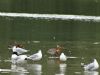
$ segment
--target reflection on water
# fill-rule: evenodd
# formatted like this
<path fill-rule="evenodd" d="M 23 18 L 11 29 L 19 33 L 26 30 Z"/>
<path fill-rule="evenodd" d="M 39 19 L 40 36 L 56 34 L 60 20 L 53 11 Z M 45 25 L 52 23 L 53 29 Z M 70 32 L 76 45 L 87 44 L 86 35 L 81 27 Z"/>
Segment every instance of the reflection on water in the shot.
<path fill-rule="evenodd" d="M 68 64 L 62 63 L 60 64 L 59 65 L 59 69 L 60 73 L 58 74 L 54 74 L 57 75 L 67 75 L 65 74 L 67 65 Z"/>
<path fill-rule="evenodd" d="M 25 64 L 28 66 L 23 66 L 23 64 L 19 65 L 11 64 L 11 69 L 0 69 L 1 74 L 2 73 L 6 73 L 10 74 L 11 72 L 11 75 L 28 75 L 28 73 L 31 73 L 35 75 L 42 75 L 42 65 L 40 64 Z"/>
<path fill-rule="evenodd" d="M 48 65 L 50 65 L 50 67 L 56 64 L 56 61 L 54 59 L 51 59 L 47 60 Z"/>
<path fill-rule="evenodd" d="M 66 70 L 67 64 L 60 64 L 59 67 L 60 68 L 60 72 L 61 74 L 65 74 Z"/>
<path fill-rule="evenodd" d="M 99 59 L 98 62 L 100 62 L 100 58 L 99 60 L 100 54 L 100 8 L 99 10 L 100 4 L 100 0 L 0 0 L 0 27 L 0 60 L 6 59 L 10 58 L 11 52 L 12 51 L 7 50 L 7 48 L 8 44 L 13 43 L 16 41 L 22 44 L 31 51 L 28 53 L 30 54 L 36 51 L 34 50 L 42 49 L 44 54 L 48 56 L 49 55 L 45 54 L 48 49 L 55 46 L 55 45 L 60 44 L 64 47 L 64 52 L 67 56 L 78 57 L 78 59 L 71 59 L 73 60 L 68 59 L 66 63 L 68 64 L 60 63 L 60 61 L 56 59 L 53 59 L 49 60 L 45 63 L 42 63 L 38 62 L 39 64 L 34 63 L 30 64 L 26 64 L 25 66 L 18 65 L 14 65 L 7 61 L 6 60 L 3 64 L 1 60 L 0 62 L 0 66 L 2 73 L 6 72 L 7 74 L 8 75 L 55 75 L 79 75 L 83 73 L 83 70 L 81 73 L 82 68 L 80 68 L 80 63 L 84 61 L 84 62 L 88 62 L 91 58 L 95 58 Z M 99 72 L 94 71 L 96 72 L 84 72 L 84 74 L 82 75 L 99 75 Z M 85 58 L 83 59 L 85 60 L 80 60 L 81 57 Z M 91 15 L 89 16 L 80 16 L 82 15 Z M 43 58 L 44 62 L 46 58 Z M 27 14 L 27 13 L 31 13 L 32 14 Z M 9 17 L 4 17 L 4 16 L 8 16 Z M 5 13 L 1 13 L 1 12 L 5 12 Z M 10 12 L 11 13 L 6 13 L 8 12 Z M 35 14 L 33 13 L 37 13 L 37 14 Z M 42 13 L 40 14 L 38 14 L 38 13 Z M 34 18 L 29 18 L 32 17 Z"/>
<path fill-rule="evenodd" d="M 12 64 L 11 67 L 12 72 L 16 72 L 23 73 L 28 73 L 27 69 L 24 69 L 26 68 L 18 65 Z"/>
<path fill-rule="evenodd" d="M 65 43 L 64 48 L 68 50 L 64 51 L 64 52 L 68 57 L 69 55 L 69 59 L 65 62 L 62 62 L 58 59 L 60 58 L 53 58 L 55 57 L 49 58 L 48 59 L 49 55 L 43 57 L 43 59 L 42 60 L 37 62 L 27 61 L 28 62 L 24 64 L 26 65 L 22 64 L 15 64 L 17 65 L 11 64 L 10 60 L 1 59 L 0 66 L 0 68 L 3 68 L 1 69 L 0 70 L 1 72 L 2 70 L 1 74 L 3 75 L 3 73 L 7 73 L 9 75 L 68 75 L 66 74 L 71 75 L 75 75 L 73 74 L 78 75 L 99 75 L 99 72 L 95 71 L 91 72 L 90 70 L 90 72 L 84 71 L 86 72 L 82 71 L 83 68 L 81 66 L 81 62 L 87 63 L 87 61 L 88 63 L 90 59 L 95 57 L 96 58 L 98 59 L 98 62 L 100 62 L 99 58 L 98 58 L 100 54 L 99 55 L 100 51 L 100 44 L 99 46 L 98 42 L 86 42 L 75 41 L 71 42 L 63 42 Z M 44 42 L 45 44 L 45 48 L 48 50 L 47 46 L 51 45 L 51 44 L 55 46 L 55 43 L 57 42 L 51 43 L 53 42 L 49 42 L 47 45 L 47 42 Z M 42 45 L 43 43 L 41 42 L 39 43 L 34 45 L 34 43 L 31 43 L 33 47 L 38 46 L 36 47 L 42 46 L 44 47 L 44 45 Z M 43 54 L 44 55 L 45 55 L 46 51 L 45 53 L 45 49 L 44 48 Z M 72 54 L 70 55 L 68 51 L 70 50 Z M 7 53 L 6 54 L 7 56 Z"/>
<path fill-rule="evenodd" d="M 0 73 L 7 73 L 11 72 L 11 69 L 0 69 Z"/>
<path fill-rule="evenodd" d="M 42 65 L 40 64 L 29 64 L 28 63 L 27 68 L 31 71 L 36 75 L 42 75 Z"/>
<path fill-rule="evenodd" d="M 99 72 L 95 71 L 84 71 L 84 75 L 99 75 Z"/>
<path fill-rule="evenodd" d="M 26 71 L 28 70 L 23 67 L 18 65 L 12 64 L 11 65 L 11 69 L 0 69 L 0 72 L 3 73 L 10 73 L 10 71 L 12 75 L 26 75 L 30 72 Z"/>

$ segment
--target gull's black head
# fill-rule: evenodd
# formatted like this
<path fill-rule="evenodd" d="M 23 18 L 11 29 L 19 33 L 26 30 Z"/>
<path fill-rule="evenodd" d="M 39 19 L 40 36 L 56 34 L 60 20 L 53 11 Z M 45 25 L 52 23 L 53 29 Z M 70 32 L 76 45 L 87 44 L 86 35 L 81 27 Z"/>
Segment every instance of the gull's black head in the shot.
<path fill-rule="evenodd" d="M 17 54 L 15 55 L 19 56 L 17 52 L 13 52 L 13 54 Z"/>

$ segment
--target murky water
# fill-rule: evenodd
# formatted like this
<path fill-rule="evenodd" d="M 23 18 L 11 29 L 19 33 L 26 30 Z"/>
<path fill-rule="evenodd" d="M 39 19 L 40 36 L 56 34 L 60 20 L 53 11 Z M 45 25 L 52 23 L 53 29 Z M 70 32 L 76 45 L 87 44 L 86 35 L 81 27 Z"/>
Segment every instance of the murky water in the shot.
<path fill-rule="evenodd" d="M 11 51 L 8 51 L 7 46 L 6 49 L 2 48 L 3 49 L 5 50 L 1 52 L 3 53 L 0 53 L 0 71 L 1 75 L 5 74 L 10 75 L 39 75 L 68 75 L 66 74 L 71 75 L 99 75 L 99 69 L 96 71 L 84 71 L 82 67 L 81 68 L 81 63 L 90 63 L 93 58 L 96 58 L 98 62 L 100 62 L 99 58 L 100 54 L 99 56 L 100 49 L 99 51 L 100 47 L 100 42 L 88 41 L 62 41 L 56 42 L 58 41 L 53 42 L 49 41 L 41 41 L 37 43 L 32 41 L 16 41 L 20 43 L 24 43 L 24 44 L 26 48 L 31 50 L 30 52 L 26 53 L 26 54 L 30 55 L 37 52 L 38 49 L 42 49 L 43 55 L 43 56 L 42 60 L 36 62 L 30 61 L 25 62 L 27 63 L 19 64 L 15 64 L 17 65 L 11 64 L 10 55 L 11 57 Z M 48 54 L 47 51 L 49 48 L 56 47 L 56 44 L 61 44 L 64 48 L 63 52 L 68 56 L 71 57 L 66 60 L 68 61 L 62 62 L 58 59 L 60 58 L 49 58 L 52 56 Z M 4 45 L 6 45 L 5 43 Z"/>
<path fill-rule="evenodd" d="M 100 15 L 99 11 L 100 1 L 98 0 L 52 0 L 22 0 L 0 0 L 0 74 L 3 75 L 99 75 L 100 69 L 100 67 L 98 70 L 94 71 L 84 71 L 82 67 L 81 68 L 81 63 L 90 63 L 93 58 L 96 58 L 99 64 L 100 64 Z M 11 63 L 11 57 L 12 51 L 7 48 L 11 44 L 15 44 L 13 43 L 18 43 L 23 45 L 26 49 L 31 50 L 25 54 L 30 55 L 36 53 L 40 48 L 43 52 L 43 56 L 42 60 L 36 62 L 32 61 L 28 61 L 25 63 L 21 64 L 17 64 L 15 65 Z M 63 52 L 64 52 L 66 56 L 71 57 L 66 60 L 68 61 L 62 62 L 58 59 L 60 58 L 51 58 L 52 56 L 47 53 L 47 50 L 51 48 L 55 48 L 57 44 L 63 46 Z"/>

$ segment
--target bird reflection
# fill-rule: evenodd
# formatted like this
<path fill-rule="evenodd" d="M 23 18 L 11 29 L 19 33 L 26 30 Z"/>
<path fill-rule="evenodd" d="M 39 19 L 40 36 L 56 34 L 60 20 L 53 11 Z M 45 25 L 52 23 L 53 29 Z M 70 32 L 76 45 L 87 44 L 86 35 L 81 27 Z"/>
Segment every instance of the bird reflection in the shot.
<path fill-rule="evenodd" d="M 54 74 L 57 75 L 65 75 L 67 64 L 63 63 L 61 63 L 60 65 L 59 63 L 60 73 Z"/>
<path fill-rule="evenodd" d="M 59 65 L 60 69 L 60 73 L 62 74 L 65 74 L 66 70 L 67 64 L 63 63 Z"/>
<path fill-rule="evenodd" d="M 42 75 L 42 65 L 40 64 L 30 64 L 26 67 L 30 70 L 32 70 L 30 71 L 34 73 L 34 75 Z"/>
<path fill-rule="evenodd" d="M 99 72 L 95 71 L 84 71 L 84 75 L 99 75 Z"/>
<path fill-rule="evenodd" d="M 30 72 L 26 71 L 28 70 L 23 67 L 18 65 L 13 64 L 11 65 L 12 75 L 14 74 L 17 75 L 28 75 L 26 74 Z"/>

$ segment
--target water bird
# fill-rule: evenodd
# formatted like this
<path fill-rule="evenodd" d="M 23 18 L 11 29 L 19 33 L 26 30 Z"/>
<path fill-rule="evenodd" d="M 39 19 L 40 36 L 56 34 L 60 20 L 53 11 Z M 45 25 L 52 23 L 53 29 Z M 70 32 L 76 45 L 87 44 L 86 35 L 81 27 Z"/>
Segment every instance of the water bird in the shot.
<path fill-rule="evenodd" d="M 56 48 L 52 48 L 47 51 L 47 53 L 50 53 L 48 54 L 59 56 L 61 53 L 63 49 L 64 48 L 59 45 L 58 44 Z"/>
<path fill-rule="evenodd" d="M 83 66 L 84 70 L 91 71 L 97 70 L 99 67 L 99 65 L 96 59 L 93 59 L 93 62 L 90 63 L 86 65 L 83 64 L 85 63 L 81 63 L 81 66 Z"/>
<path fill-rule="evenodd" d="M 12 56 L 11 57 L 12 63 L 14 64 L 19 63 L 23 63 L 27 61 L 25 60 L 30 60 L 37 61 L 42 59 L 42 51 L 40 49 L 37 53 L 29 56 L 25 55 L 18 55 L 18 53 L 17 52 L 13 52 Z"/>
<path fill-rule="evenodd" d="M 62 52 L 59 58 L 60 58 L 60 61 L 66 61 L 67 60 L 67 56 L 63 53 Z"/>
<path fill-rule="evenodd" d="M 16 53 L 20 54 L 30 51 L 23 48 L 20 47 L 20 45 L 16 45 L 11 48 L 13 52 L 18 52 Z"/>
<path fill-rule="evenodd" d="M 40 49 L 38 52 L 26 58 L 33 60 L 34 61 L 36 61 L 41 60 L 42 56 L 42 51 Z"/>

